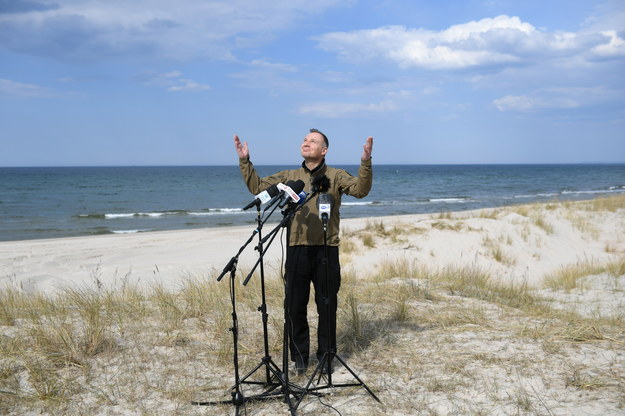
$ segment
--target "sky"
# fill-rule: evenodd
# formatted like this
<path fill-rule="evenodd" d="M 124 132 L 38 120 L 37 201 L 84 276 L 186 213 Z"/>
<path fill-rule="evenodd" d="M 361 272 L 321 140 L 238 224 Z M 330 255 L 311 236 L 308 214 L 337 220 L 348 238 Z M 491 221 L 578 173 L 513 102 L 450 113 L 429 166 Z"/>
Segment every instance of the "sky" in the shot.
<path fill-rule="evenodd" d="M 382 164 L 576 163 L 625 163 L 625 2 L 610 0 L 436 0 L 201 0 L 0 0 L 0 166 L 236 165 L 237 160 L 232 137 L 236 134 L 249 144 L 251 159 L 255 164 L 300 164 L 299 145 L 311 127 L 323 131 L 331 141 L 327 159 L 329 164 L 358 164 L 366 138 L 374 136 L 373 161 Z"/>

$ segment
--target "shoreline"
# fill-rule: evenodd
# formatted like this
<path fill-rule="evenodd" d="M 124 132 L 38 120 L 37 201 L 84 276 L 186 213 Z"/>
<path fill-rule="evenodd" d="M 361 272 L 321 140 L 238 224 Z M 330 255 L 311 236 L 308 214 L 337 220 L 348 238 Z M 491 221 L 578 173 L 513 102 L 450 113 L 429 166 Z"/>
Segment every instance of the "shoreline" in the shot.
<path fill-rule="evenodd" d="M 425 266 L 437 268 L 452 264 L 472 265 L 487 270 L 507 281 L 538 284 L 545 274 L 565 265 L 588 259 L 602 260 L 625 254 L 625 217 L 622 211 L 584 214 L 582 207 L 602 198 L 579 201 L 563 201 L 452 212 L 352 218 L 341 219 L 342 239 L 351 234 L 357 251 L 341 257 L 345 266 L 370 270 L 386 259 L 407 256 Z M 25 291 L 53 291 L 72 284 L 102 284 L 108 287 L 127 282 L 143 283 L 158 282 L 169 288 L 178 287 L 184 278 L 217 275 L 254 232 L 254 226 L 219 227 L 147 232 L 128 234 L 112 234 L 0 242 L 0 285 L 14 285 Z M 385 228 L 398 228 L 408 230 L 397 244 L 379 238 L 366 230 L 369 224 L 383 224 Z M 256 236 L 239 258 L 239 271 L 250 270 L 258 257 L 253 247 L 258 243 Z M 281 242 L 275 241 L 266 254 L 265 263 L 272 271 L 282 264 Z M 370 234 L 380 241 L 372 248 L 361 242 L 358 233 Z M 273 229 L 272 224 L 265 224 L 264 230 L 266 234 Z M 579 226 L 571 218 L 578 218 Z"/>

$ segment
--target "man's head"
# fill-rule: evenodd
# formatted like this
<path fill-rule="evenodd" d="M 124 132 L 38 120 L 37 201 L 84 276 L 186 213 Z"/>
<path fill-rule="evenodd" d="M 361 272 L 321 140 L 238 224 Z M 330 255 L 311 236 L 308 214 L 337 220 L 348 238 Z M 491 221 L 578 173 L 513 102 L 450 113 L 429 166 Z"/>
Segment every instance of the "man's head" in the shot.
<path fill-rule="evenodd" d="M 301 147 L 301 156 L 308 162 L 318 163 L 322 161 L 326 154 L 329 146 L 328 139 L 323 133 L 316 129 L 311 129 L 309 133 L 305 137 Z"/>

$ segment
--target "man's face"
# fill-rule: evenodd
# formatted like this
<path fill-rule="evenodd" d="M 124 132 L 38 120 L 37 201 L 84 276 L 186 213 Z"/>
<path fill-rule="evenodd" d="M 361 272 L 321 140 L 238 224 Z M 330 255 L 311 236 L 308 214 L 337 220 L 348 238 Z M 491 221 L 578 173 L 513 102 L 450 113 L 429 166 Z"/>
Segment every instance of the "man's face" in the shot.
<path fill-rule="evenodd" d="M 305 136 L 304 140 L 301 146 L 301 154 L 303 158 L 308 159 L 316 160 L 320 160 L 324 158 L 326 154 L 328 149 L 325 144 L 323 137 L 320 133 L 312 132 Z"/>

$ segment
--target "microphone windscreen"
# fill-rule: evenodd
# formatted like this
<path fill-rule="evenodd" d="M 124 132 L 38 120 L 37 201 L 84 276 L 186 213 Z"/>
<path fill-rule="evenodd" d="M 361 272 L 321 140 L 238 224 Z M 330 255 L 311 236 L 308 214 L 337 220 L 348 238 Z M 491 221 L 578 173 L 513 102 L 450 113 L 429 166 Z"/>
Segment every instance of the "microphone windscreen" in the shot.
<path fill-rule="evenodd" d="M 312 190 L 313 192 L 322 193 L 327 192 L 329 189 L 331 184 L 330 183 L 330 179 L 325 175 L 322 175 L 318 176 L 314 176 L 312 179 L 312 184 L 311 182 Z"/>

